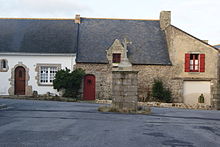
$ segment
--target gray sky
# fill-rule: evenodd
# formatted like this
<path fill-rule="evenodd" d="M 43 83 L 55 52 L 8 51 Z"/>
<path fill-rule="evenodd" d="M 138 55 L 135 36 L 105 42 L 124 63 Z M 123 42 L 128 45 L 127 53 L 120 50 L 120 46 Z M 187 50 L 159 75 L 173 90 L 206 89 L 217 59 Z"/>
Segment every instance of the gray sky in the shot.
<path fill-rule="evenodd" d="M 13 17 L 24 18 L 74 18 L 75 14 L 79 14 L 83 17 L 120 18 L 127 18 L 150 19 L 159 19 L 159 15 L 160 11 L 165 10 L 170 10 L 172 13 L 172 24 L 202 40 L 208 40 L 211 45 L 220 44 L 220 21 L 219 16 L 220 0 L 0 0 L 0 17 L 15 18 Z"/>

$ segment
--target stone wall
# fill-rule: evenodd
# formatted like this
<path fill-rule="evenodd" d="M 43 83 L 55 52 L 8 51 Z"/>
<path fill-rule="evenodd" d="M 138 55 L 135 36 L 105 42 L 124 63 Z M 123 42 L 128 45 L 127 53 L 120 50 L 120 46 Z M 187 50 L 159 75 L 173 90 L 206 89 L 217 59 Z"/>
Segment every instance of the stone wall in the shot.
<path fill-rule="evenodd" d="M 163 82 L 165 87 L 170 89 L 172 92 L 172 97 L 174 102 L 179 103 L 183 103 L 183 86 L 184 80 L 189 80 L 190 78 L 190 77 L 177 77 L 176 72 L 180 68 L 174 68 L 177 66 L 166 66 L 146 65 L 133 65 L 132 67 L 134 71 L 139 71 L 138 74 L 138 99 L 141 100 L 147 100 L 151 94 L 152 84 L 153 86 L 154 79 L 161 79 Z M 87 74 L 92 74 L 96 76 L 96 99 L 112 99 L 112 70 L 110 65 L 106 64 L 82 64 L 77 63 L 77 68 L 84 68 Z M 211 82 L 212 82 L 211 91 L 212 97 L 215 93 L 217 95 L 219 90 L 216 89 L 217 81 L 216 79 L 212 79 Z M 198 78 L 192 76 L 191 77 L 191 80 L 206 80 L 209 78 L 207 77 L 202 78 Z M 220 102 L 216 100 L 217 101 L 216 103 Z"/>
<path fill-rule="evenodd" d="M 76 68 L 81 68 L 85 70 L 86 74 L 93 74 L 95 76 L 96 80 L 96 99 L 111 99 L 112 81 L 111 66 L 108 64 L 95 64 L 81 63 L 77 63 L 75 67 Z M 82 86 L 81 93 L 83 92 L 83 88 Z M 82 85 L 83 87 L 83 84 Z"/>
<path fill-rule="evenodd" d="M 217 77 L 218 71 L 217 73 L 218 67 L 217 69 L 218 61 L 219 51 L 215 49 L 209 45 L 204 42 L 201 41 L 179 29 L 173 26 L 169 26 L 165 31 L 168 44 L 169 54 L 172 63 L 175 67 L 175 77 L 178 78 L 183 78 L 181 77 L 188 78 L 203 78 L 216 79 Z M 201 54 L 201 53 L 205 54 L 205 72 L 198 72 L 194 73 L 188 72 L 184 72 L 185 54 L 188 53 L 197 53 Z"/>
<path fill-rule="evenodd" d="M 175 70 L 173 66 L 146 65 L 133 65 L 133 70 L 138 71 L 139 71 L 138 76 L 138 96 L 140 100 L 143 100 L 148 99 L 148 96 L 151 95 L 151 91 L 153 83 L 154 83 L 154 79 L 161 79 L 163 82 L 165 87 L 170 89 L 172 91 L 172 95 L 174 102 L 183 102 L 182 96 L 183 94 L 183 81 L 180 79 L 175 79 L 174 70 Z"/>
<path fill-rule="evenodd" d="M 175 102 L 183 102 L 182 98 L 183 88 L 183 81 L 180 79 L 176 79 L 172 78 L 174 77 L 173 70 L 175 69 L 171 66 L 164 66 L 144 65 L 133 65 L 132 67 L 134 71 L 139 71 L 138 74 L 138 99 L 141 100 L 146 99 L 150 92 L 154 81 L 154 79 L 161 79 L 164 83 L 165 87 L 169 88 L 172 92 L 173 97 Z M 112 92 L 111 94 L 112 88 L 112 69 L 111 65 L 107 64 L 95 64 L 77 63 L 75 68 L 81 68 L 85 70 L 86 74 L 91 74 L 95 75 L 96 79 L 96 99 L 111 99 L 112 97 Z"/>

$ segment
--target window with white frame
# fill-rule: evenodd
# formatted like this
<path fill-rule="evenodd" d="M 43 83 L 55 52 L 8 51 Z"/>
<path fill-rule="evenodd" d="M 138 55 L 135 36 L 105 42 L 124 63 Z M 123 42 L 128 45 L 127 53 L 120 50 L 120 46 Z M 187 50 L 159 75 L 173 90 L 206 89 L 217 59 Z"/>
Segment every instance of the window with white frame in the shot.
<path fill-rule="evenodd" d="M 58 67 L 53 66 L 55 67 L 50 66 L 52 67 L 48 66 L 41 66 L 40 69 L 40 77 L 39 79 L 41 84 L 53 84 L 53 81 L 55 77 L 55 75 L 58 69 Z"/>

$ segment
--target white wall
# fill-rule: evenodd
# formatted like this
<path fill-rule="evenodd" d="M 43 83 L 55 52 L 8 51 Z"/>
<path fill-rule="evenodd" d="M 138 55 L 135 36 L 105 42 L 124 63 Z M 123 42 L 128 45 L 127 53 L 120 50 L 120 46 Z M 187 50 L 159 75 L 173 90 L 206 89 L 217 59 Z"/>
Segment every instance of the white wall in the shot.
<path fill-rule="evenodd" d="M 53 86 L 38 86 L 37 81 L 35 78 L 37 76 L 37 72 L 35 71 L 36 65 L 37 64 L 61 64 L 61 68 L 63 69 L 66 67 L 72 70 L 74 65 L 75 65 L 75 55 L 60 55 L 62 56 L 54 55 L 29 55 L 25 54 L 27 55 L 0 55 L 0 59 L 7 59 L 9 68 L 10 69 L 6 72 L 0 72 L 0 95 L 9 95 L 8 90 L 11 87 L 9 79 L 11 78 L 11 74 L 12 70 L 16 64 L 20 63 L 24 64 L 28 69 L 29 67 L 29 72 L 30 80 L 28 81 L 28 85 L 31 85 L 33 91 L 38 91 L 38 94 L 45 94 L 48 92 L 59 94 L 58 93 L 54 88 L 53 90 Z"/>

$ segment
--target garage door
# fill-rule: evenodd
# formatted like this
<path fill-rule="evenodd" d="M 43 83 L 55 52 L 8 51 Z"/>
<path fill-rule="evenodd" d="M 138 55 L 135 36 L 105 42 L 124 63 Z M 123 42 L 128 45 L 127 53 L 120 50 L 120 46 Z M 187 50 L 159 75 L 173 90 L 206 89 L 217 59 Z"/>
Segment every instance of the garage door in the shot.
<path fill-rule="evenodd" d="M 210 81 L 184 81 L 184 103 L 187 104 L 192 104 L 190 105 L 197 104 L 198 102 L 198 97 L 202 94 L 204 95 L 205 103 L 205 104 L 210 105 L 211 103 L 210 85 Z"/>

